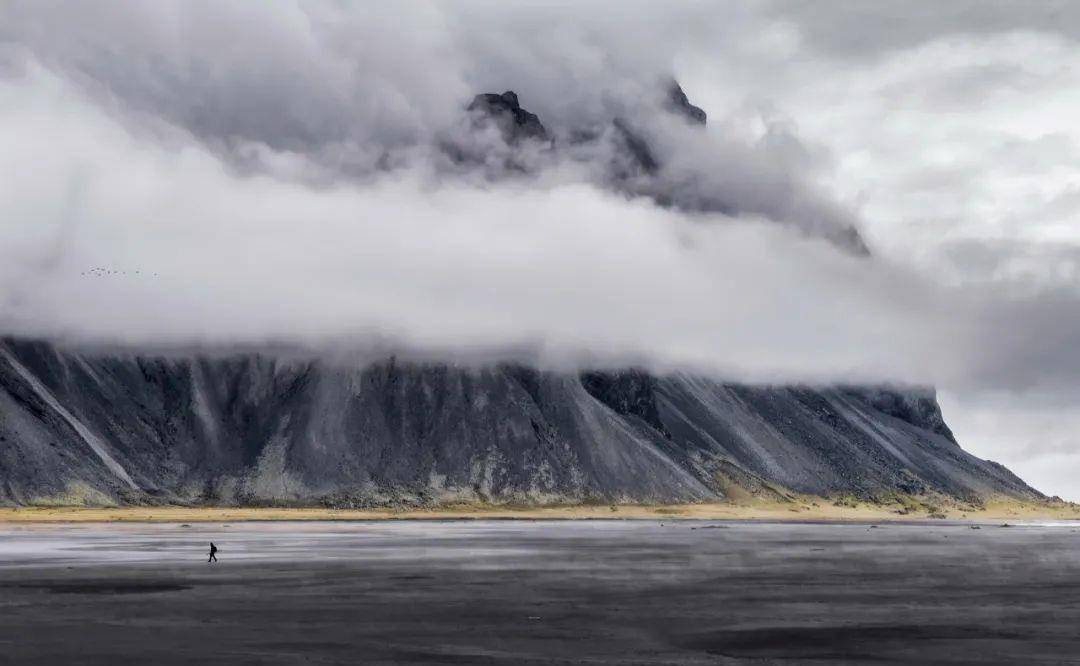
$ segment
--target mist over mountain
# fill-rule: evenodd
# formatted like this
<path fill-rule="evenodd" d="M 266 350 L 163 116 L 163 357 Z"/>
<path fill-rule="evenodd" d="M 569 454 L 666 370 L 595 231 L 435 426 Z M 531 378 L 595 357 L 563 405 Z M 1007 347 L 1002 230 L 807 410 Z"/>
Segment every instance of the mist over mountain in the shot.
<path fill-rule="evenodd" d="M 639 369 L 551 371 L 514 363 L 373 360 L 279 351 L 160 354 L 71 349 L 44 342 L 9 339 L 0 348 L 0 441 L 4 441 L 0 502 L 19 504 L 184 502 L 224 504 L 319 504 L 332 507 L 425 506 L 462 502 L 546 504 L 605 502 L 679 503 L 754 498 L 790 503 L 799 495 L 850 495 L 882 503 L 908 497 L 938 497 L 977 507 L 989 499 L 1040 500 L 1045 498 L 1006 469 L 963 452 L 944 421 L 932 390 L 876 387 L 758 387 L 724 383 L 687 372 L 656 375 Z M 566 149 L 512 91 L 478 94 L 466 109 L 473 132 L 497 134 L 501 149 L 477 153 L 479 142 L 442 144 L 457 171 L 480 170 L 488 180 L 531 176 L 567 150 L 594 163 L 592 177 L 611 190 L 652 198 L 660 207 L 682 207 L 679 191 L 659 178 L 666 164 L 642 131 L 617 117 L 606 127 L 575 136 Z M 704 126 L 707 117 L 673 81 L 668 84 L 668 112 L 687 123 Z M 858 258 L 868 254 L 854 227 L 825 238 Z"/>
<path fill-rule="evenodd" d="M 270 344 L 442 357 L 537 363 L 549 368 L 640 365 L 756 382 L 889 382 L 936 385 L 967 394 L 1007 391 L 1060 396 L 1077 394 L 1078 293 L 1067 281 L 1069 252 L 1030 244 L 948 246 L 964 273 L 924 266 L 890 251 L 908 232 L 881 237 L 881 208 L 867 218 L 857 198 L 843 197 L 830 144 L 802 136 L 796 108 L 786 112 L 766 104 L 705 111 L 692 86 L 672 75 L 721 36 L 738 61 L 759 65 L 752 34 L 783 52 L 789 36 L 770 15 L 734 5 L 723 13 L 630 5 L 616 30 L 598 4 L 571 14 L 542 8 L 510 12 L 496 4 L 416 5 L 387 11 L 325 3 L 247 8 L 225 3 L 161 3 L 136 9 L 107 1 L 91 9 L 47 2 L 11 2 L 0 9 L 0 98 L 4 111 L 0 168 L 9 186 L 0 202 L 0 325 L 9 334 L 89 344 L 165 348 Z M 542 139 L 506 140 L 505 127 L 477 117 L 476 94 L 508 92 L 543 131 Z M 941 246 L 927 237 L 918 252 Z"/>
<path fill-rule="evenodd" d="M 1071 9 L 993 7 L 973 31 L 958 7 L 940 22 L 928 2 L 895 18 L 897 33 L 859 40 L 838 27 L 862 22 L 857 9 L 841 4 L 730 3 L 724 7 L 633 3 L 507 8 L 500 3 L 414 3 L 390 8 L 324 2 L 266 4 L 165 2 L 136 7 L 114 1 L 85 6 L 44 0 L 0 5 L 0 320 L 0 335 L 56 345 L 57 353 L 101 358 L 346 357 L 359 368 L 386 362 L 448 364 L 473 373 L 507 364 L 570 377 L 593 371 L 706 378 L 718 386 L 940 386 L 978 446 L 1000 437 L 994 452 L 1052 451 L 1061 470 L 1076 462 L 1070 434 L 1080 375 L 1076 240 L 1069 231 L 1076 200 L 1068 174 L 1076 143 L 1068 132 L 1070 76 L 1080 25 Z"/>

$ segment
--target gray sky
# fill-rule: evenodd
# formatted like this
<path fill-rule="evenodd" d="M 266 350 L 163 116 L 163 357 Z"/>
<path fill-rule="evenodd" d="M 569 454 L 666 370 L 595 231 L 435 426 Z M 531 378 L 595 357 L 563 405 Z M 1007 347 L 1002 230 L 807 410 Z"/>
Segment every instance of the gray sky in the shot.
<path fill-rule="evenodd" d="M 147 345 L 281 342 L 413 350 L 454 358 L 521 358 L 554 366 L 634 362 L 765 382 L 873 381 L 931 383 L 941 390 L 946 417 L 966 449 L 1006 464 L 1041 490 L 1080 500 L 1080 245 L 1077 111 L 1080 107 L 1080 6 L 1063 2 L 567 3 L 525 8 L 502 3 L 54 3 L 41 0 L 0 4 L 0 260 L 0 326 L 7 332 Z M 665 165 L 655 183 L 688 213 L 602 187 L 613 117 L 624 118 L 647 137 Z M 510 146 L 471 125 L 464 108 L 474 93 L 512 89 L 558 138 L 559 150 Z M 710 118 L 707 128 L 691 127 L 663 111 L 659 90 L 672 74 Z M 495 157 L 477 172 L 461 172 L 439 149 L 449 141 Z M 855 226 L 874 256 L 860 259 L 819 238 Z M 502 169 L 507 155 L 528 166 L 528 177 Z M 574 147 L 568 138 L 584 130 L 602 138 Z"/>

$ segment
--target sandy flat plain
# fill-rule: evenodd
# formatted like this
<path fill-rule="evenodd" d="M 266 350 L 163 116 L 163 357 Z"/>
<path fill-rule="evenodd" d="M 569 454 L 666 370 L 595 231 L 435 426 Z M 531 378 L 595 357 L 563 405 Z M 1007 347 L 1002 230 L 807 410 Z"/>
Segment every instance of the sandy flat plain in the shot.
<path fill-rule="evenodd" d="M 868 524 L 645 519 L 639 520 L 472 520 L 401 521 L 18 523 L 0 524 L 0 663 L 475 664 L 1010 663 L 1080 663 L 1080 526 L 1071 521 L 1026 522 L 1009 528 L 948 521 Z M 218 564 L 205 562 L 210 540 L 220 547 Z"/>

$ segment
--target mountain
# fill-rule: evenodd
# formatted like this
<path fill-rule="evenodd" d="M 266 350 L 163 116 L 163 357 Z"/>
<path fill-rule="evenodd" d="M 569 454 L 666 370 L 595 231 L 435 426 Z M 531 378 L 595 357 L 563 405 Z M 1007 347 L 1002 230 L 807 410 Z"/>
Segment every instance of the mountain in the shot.
<path fill-rule="evenodd" d="M 687 374 L 655 375 L 641 370 L 554 372 L 507 364 L 478 367 L 387 360 L 362 364 L 312 355 L 279 352 L 147 353 L 83 349 L 42 340 L 0 339 L 0 504 L 195 502 L 223 504 L 294 503 L 343 507 L 468 502 L 566 503 L 571 502 L 698 502 L 753 496 L 784 500 L 796 493 L 882 499 L 899 496 L 943 496 L 973 504 L 994 497 L 1045 499 L 1005 468 L 963 452 L 945 423 L 931 389 L 878 387 L 760 387 L 732 384 Z M 575 132 L 569 139 L 553 134 L 509 92 L 478 95 L 467 109 L 472 129 L 501 140 L 496 160 L 476 151 L 491 142 L 445 143 L 443 150 L 458 170 L 489 169 L 489 177 L 521 177 L 563 148 L 603 156 L 598 178 L 604 186 L 654 199 L 660 205 L 737 215 L 740 211 L 722 197 L 685 198 L 639 121 L 613 117 L 607 126 Z M 661 106 L 695 129 L 706 124 L 706 116 L 673 81 Z M 869 255 L 855 228 L 840 226 L 822 235 L 853 254 Z"/>
<path fill-rule="evenodd" d="M 722 383 L 688 375 L 655 376 L 642 371 L 561 373 L 510 365 L 475 368 L 387 360 L 376 364 L 351 364 L 310 357 L 241 353 L 217 355 L 147 355 L 67 349 L 50 343 L 8 340 L 0 344 L 0 502 L 9 504 L 183 502 L 235 504 L 298 503 L 348 507 L 470 501 L 540 503 L 587 502 L 696 502 L 753 494 L 781 499 L 790 494 L 877 496 L 942 494 L 973 503 L 996 495 L 1032 501 L 1042 496 L 1002 467 L 962 451 L 943 421 L 931 391 L 855 388 L 753 387 Z"/>

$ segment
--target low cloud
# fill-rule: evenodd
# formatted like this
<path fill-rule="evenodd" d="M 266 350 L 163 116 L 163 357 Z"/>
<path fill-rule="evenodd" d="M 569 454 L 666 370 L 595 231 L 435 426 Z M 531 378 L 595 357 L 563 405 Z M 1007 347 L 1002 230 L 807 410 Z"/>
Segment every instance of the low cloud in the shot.
<path fill-rule="evenodd" d="M 293 343 L 309 346 L 351 346 L 492 359 L 529 355 L 537 362 L 561 365 L 642 363 L 661 368 L 688 368 L 751 381 L 888 381 L 1021 387 L 1070 383 L 1080 369 L 1080 358 L 1070 353 L 1080 336 L 1077 294 L 1064 290 L 1009 295 L 998 288 L 949 288 L 887 261 L 856 257 L 836 245 L 757 218 L 678 212 L 645 197 L 633 197 L 574 180 L 554 166 L 545 178 L 476 183 L 419 170 L 398 170 L 360 182 L 315 186 L 270 175 L 241 174 L 197 142 L 175 150 L 133 134 L 55 76 L 39 69 L 0 88 L 5 116 L 3 213 L 4 323 L 9 332 L 134 345 Z"/>

